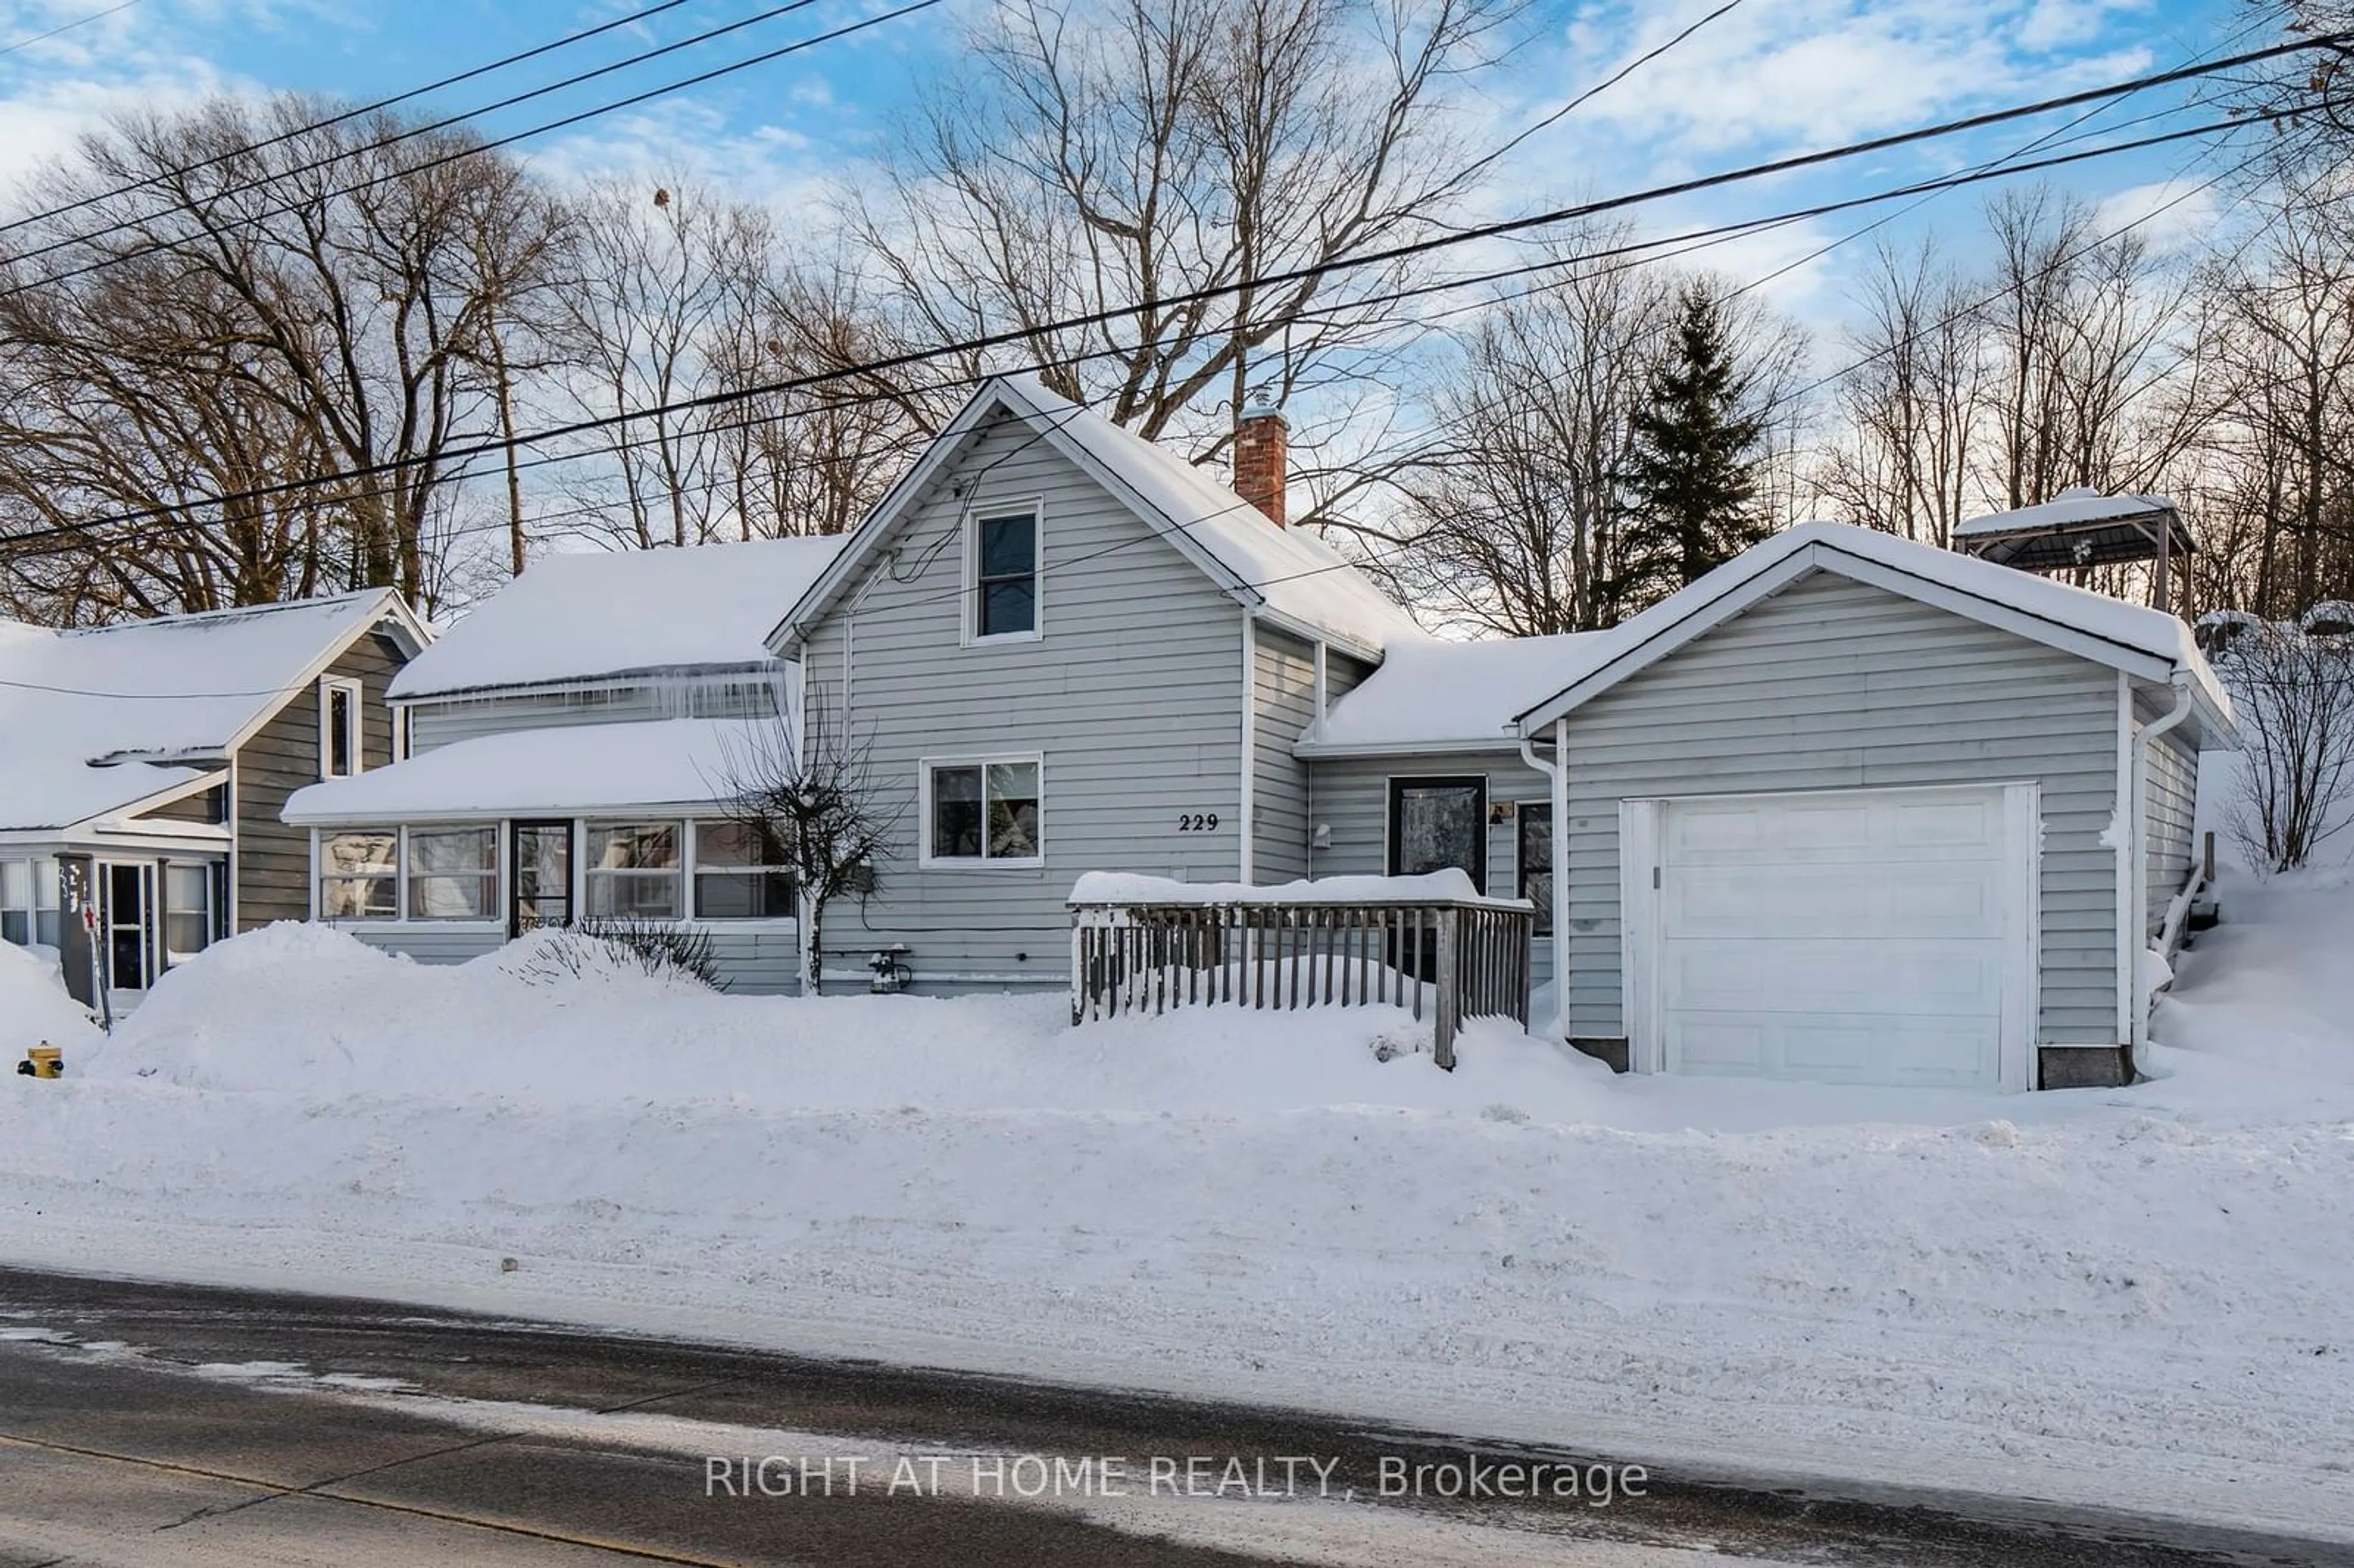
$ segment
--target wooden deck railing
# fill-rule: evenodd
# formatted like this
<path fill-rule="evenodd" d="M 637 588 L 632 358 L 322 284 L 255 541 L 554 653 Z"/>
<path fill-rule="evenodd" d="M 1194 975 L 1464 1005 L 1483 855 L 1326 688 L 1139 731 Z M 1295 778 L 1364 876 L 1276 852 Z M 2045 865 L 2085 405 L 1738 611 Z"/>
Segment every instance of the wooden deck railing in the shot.
<path fill-rule="evenodd" d="M 1183 1006 L 1223 1005 L 1263 1009 L 1377 1005 L 1405 1006 L 1418 1021 L 1430 1008 L 1437 1065 L 1453 1070 L 1455 1038 L 1464 1019 L 1481 1016 L 1511 1017 L 1525 1027 L 1529 1020 L 1533 907 L 1522 900 L 1353 899 L 1343 904 L 1243 898 L 1225 903 L 1073 899 L 1073 1022 Z"/>

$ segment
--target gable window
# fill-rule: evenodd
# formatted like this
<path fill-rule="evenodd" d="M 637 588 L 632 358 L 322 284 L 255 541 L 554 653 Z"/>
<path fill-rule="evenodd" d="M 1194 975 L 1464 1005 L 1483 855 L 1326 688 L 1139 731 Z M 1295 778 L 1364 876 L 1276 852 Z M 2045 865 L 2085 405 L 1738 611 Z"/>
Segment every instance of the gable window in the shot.
<path fill-rule="evenodd" d="M 667 822 L 595 824 L 588 827 L 585 876 L 586 912 L 591 919 L 674 920 L 683 916 L 682 823 Z"/>
<path fill-rule="evenodd" d="M 1541 936 L 1550 934 L 1553 928 L 1553 828 L 1550 802 L 1522 802 L 1518 806 L 1516 830 L 1516 895 L 1535 904 L 1534 933 Z"/>
<path fill-rule="evenodd" d="M 1453 866 L 1468 872 L 1476 888 L 1485 893 L 1486 779 L 1479 776 L 1439 778 L 1395 778 L 1390 783 L 1388 872 L 1393 875 L 1418 875 Z"/>
<path fill-rule="evenodd" d="M 784 867 L 788 856 L 769 834 L 734 821 L 710 821 L 695 824 L 695 914 L 702 919 L 749 919 L 790 917 L 795 912 L 792 876 Z"/>
<path fill-rule="evenodd" d="M 318 910 L 321 919 L 396 919 L 398 913 L 398 831 L 390 829 L 346 829 L 321 836 L 318 850 Z"/>
<path fill-rule="evenodd" d="M 407 834 L 408 919 L 419 920 L 495 918 L 497 908 L 499 830 L 493 826 L 442 829 L 410 828 Z"/>
<path fill-rule="evenodd" d="M 924 859 L 927 863 L 1037 863 L 1041 857 L 1041 761 L 1032 758 L 927 764 L 924 784 L 928 839 Z"/>
<path fill-rule="evenodd" d="M 975 640 L 1036 636 L 1038 602 L 1038 514 L 1034 507 L 1019 511 L 981 515 L 974 522 L 973 551 L 974 573 L 972 634 Z"/>
<path fill-rule="evenodd" d="M 357 680 L 330 677 L 320 682 L 320 777 L 331 779 L 355 776 L 363 767 L 361 726 L 362 687 Z"/>

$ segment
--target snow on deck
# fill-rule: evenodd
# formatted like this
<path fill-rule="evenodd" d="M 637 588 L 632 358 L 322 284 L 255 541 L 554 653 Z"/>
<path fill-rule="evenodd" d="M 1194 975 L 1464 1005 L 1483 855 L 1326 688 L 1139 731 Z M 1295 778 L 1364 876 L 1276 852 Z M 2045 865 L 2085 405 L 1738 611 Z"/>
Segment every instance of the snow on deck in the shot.
<path fill-rule="evenodd" d="M 1092 872 L 1076 878 L 1067 901 L 1073 905 L 1109 904 L 1196 906 L 1274 906 L 1303 905 L 1345 906 L 1381 903 L 1462 904 L 1510 909 L 1532 908 L 1527 900 L 1487 897 L 1479 894 L 1467 872 L 1451 867 L 1426 874 L 1395 876 L 1349 874 L 1271 885 L 1189 882 L 1142 874 Z"/>
<path fill-rule="evenodd" d="M 221 757 L 230 741 L 296 688 L 332 646 L 387 613 L 391 596 L 386 590 L 60 632 L 8 621 L 0 625 L 0 831 L 63 829 L 203 777 L 199 762 Z"/>
<path fill-rule="evenodd" d="M 2047 529 L 2082 524 L 2126 519 L 2174 511 L 2174 503 L 2167 496 L 2142 494 L 2105 495 L 2088 488 L 2075 487 L 2061 491 L 2052 500 L 2020 509 L 1967 519 L 1954 530 L 1957 538 Z"/>
<path fill-rule="evenodd" d="M 392 682 L 391 695 L 405 699 L 506 686 L 582 680 L 669 669 L 765 663 L 770 660 L 766 636 L 835 556 L 843 540 L 827 535 L 676 548 L 546 555 L 450 628 Z"/>
<path fill-rule="evenodd" d="M 437 818 L 583 812 L 621 808 L 706 805 L 725 796 L 733 759 L 753 758 L 778 742 L 775 724 L 731 719 L 675 719 L 515 730 L 456 742 L 355 777 L 311 785 L 293 794 L 282 816 L 289 824 L 411 821 Z"/>

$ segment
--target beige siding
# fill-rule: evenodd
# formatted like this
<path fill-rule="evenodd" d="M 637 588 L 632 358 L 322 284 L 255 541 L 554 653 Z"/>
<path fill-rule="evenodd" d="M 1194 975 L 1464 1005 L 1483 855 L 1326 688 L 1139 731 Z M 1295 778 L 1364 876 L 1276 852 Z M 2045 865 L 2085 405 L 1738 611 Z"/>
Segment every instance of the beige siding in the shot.
<path fill-rule="evenodd" d="M 915 507 L 891 556 L 876 560 L 812 630 L 803 670 L 818 722 L 838 725 L 848 643 L 851 735 L 866 748 L 879 793 L 904 811 L 875 895 L 833 906 L 822 936 L 831 972 L 862 978 L 864 955 L 895 941 L 907 945 L 918 991 L 977 984 L 1066 983 L 1069 961 L 1068 890 L 1077 874 L 1096 868 L 1223 881 L 1240 874 L 1244 610 L 1034 432 L 1021 428 L 985 434 Z M 917 771 L 920 758 L 976 758 L 1032 753 L 1043 756 L 1043 867 L 924 867 L 918 863 Z M 960 647 L 964 594 L 963 519 L 973 510 L 1041 502 L 1042 638 Z M 1180 823 L 1213 815 L 1214 831 L 1185 831 Z"/>
<path fill-rule="evenodd" d="M 236 821 L 236 924 L 241 933 L 277 920 L 305 920 L 310 913 L 309 830 L 283 824 L 280 815 L 292 792 L 320 779 L 319 690 L 315 681 L 290 700 L 239 752 L 233 761 L 232 794 Z M 405 661 L 399 650 L 386 638 L 372 634 L 361 638 L 329 668 L 328 675 L 358 679 L 363 688 L 362 752 L 366 768 L 387 766 L 391 760 L 390 711 L 385 698 L 386 684 Z"/>
<path fill-rule="evenodd" d="M 1625 798 L 2035 780 L 2041 785 L 2041 1043 L 2115 1044 L 2115 853 L 2100 842 L 2116 807 L 2117 685 L 2114 671 L 1837 575 L 1813 574 L 1574 711 L 1568 727 L 1570 821 L 1563 836 L 1572 878 L 1569 996 L 1572 1034 L 1622 1037 L 1617 803 Z"/>
<path fill-rule="evenodd" d="M 1265 885 L 1299 879 L 1310 874 L 1307 768 L 1292 753 L 1292 747 L 1315 719 L 1315 651 L 1311 645 L 1261 627 L 1255 637 L 1254 722 L 1253 880 Z"/>

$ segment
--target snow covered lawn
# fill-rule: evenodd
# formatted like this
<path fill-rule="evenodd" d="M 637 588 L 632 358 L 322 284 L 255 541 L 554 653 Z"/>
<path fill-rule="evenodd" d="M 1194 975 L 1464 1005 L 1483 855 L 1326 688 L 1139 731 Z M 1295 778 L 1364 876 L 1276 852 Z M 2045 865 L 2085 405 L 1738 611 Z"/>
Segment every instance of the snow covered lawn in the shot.
<path fill-rule="evenodd" d="M 170 976 L 111 1042 L 72 1028 L 29 965 L 0 963 L 0 1050 L 19 1056 L 35 1004 L 69 1062 L 63 1082 L 0 1077 L 0 1258 L 30 1264 L 371 1294 L 752 1342 L 1314 1406 L 1656 1461 L 1691 1458 L 2354 1531 L 2354 884 L 2341 874 L 2225 893 L 2230 926 L 2202 938 L 2158 1018 L 2158 1080 L 2126 1091 L 2007 1097 L 1625 1078 L 1503 1029 L 1473 1026 L 1451 1077 L 1409 1050 L 1416 1032 L 1401 1013 L 1200 1013 L 1066 1028 L 1060 999 L 734 999 L 673 989 L 626 972 L 571 975 L 521 948 L 459 969 L 419 968 L 300 927 L 239 938 Z"/>

